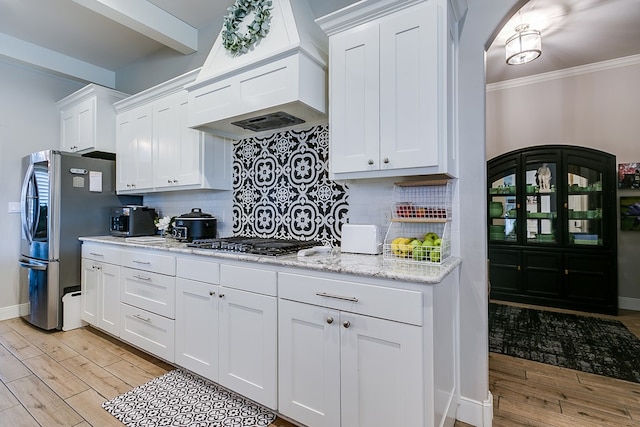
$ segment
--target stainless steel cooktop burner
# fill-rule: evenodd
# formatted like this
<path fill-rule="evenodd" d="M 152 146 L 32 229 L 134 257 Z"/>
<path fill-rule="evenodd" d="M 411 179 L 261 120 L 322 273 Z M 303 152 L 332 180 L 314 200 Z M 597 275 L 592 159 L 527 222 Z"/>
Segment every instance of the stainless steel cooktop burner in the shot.
<path fill-rule="evenodd" d="M 237 236 L 235 237 L 208 239 L 196 239 L 192 242 L 187 244 L 187 246 L 202 249 L 207 249 L 226 252 L 254 254 L 269 256 L 275 256 L 295 253 L 300 250 L 323 245 L 317 241 L 303 241 L 287 239 L 262 238 Z"/>

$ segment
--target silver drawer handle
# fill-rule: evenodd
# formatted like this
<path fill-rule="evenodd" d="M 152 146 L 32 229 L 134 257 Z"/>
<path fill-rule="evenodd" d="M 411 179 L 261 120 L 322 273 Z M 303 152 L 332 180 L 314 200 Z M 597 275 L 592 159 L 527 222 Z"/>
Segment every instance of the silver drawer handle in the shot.
<path fill-rule="evenodd" d="M 103 254 L 97 253 L 91 252 L 90 251 L 90 255 L 103 257 L 105 255 Z"/>
<path fill-rule="evenodd" d="M 323 292 L 317 292 L 316 295 L 322 297 L 330 298 L 335 299 L 348 301 L 353 302 L 358 302 L 358 299 L 354 297 L 348 297 L 330 294 Z"/>
<path fill-rule="evenodd" d="M 148 261 L 140 261 L 134 260 L 131 262 L 139 264 L 149 265 L 152 263 Z"/>
<path fill-rule="evenodd" d="M 133 317 L 148 323 L 149 322 L 152 320 L 149 318 L 145 318 L 140 315 L 136 314 L 134 314 Z"/>
<path fill-rule="evenodd" d="M 151 277 L 146 277 L 138 275 L 135 275 L 134 278 L 141 280 L 148 281 L 152 280 Z"/>

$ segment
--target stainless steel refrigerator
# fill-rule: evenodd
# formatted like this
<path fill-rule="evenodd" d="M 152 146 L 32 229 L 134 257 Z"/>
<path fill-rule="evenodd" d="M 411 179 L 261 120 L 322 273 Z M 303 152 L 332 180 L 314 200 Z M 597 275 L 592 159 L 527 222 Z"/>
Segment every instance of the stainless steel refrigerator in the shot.
<path fill-rule="evenodd" d="M 65 293 L 80 289 L 81 271 L 81 243 L 78 236 L 109 235 L 109 221 L 111 208 L 127 204 L 140 204 L 140 197 L 118 197 L 115 192 L 115 161 L 81 156 L 77 154 L 50 150 L 34 153 L 23 158 L 22 163 L 24 177 L 21 195 L 21 220 L 22 232 L 20 264 L 20 315 L 34 325 L 46 330 L 62 328 L 62 298 Z"/>

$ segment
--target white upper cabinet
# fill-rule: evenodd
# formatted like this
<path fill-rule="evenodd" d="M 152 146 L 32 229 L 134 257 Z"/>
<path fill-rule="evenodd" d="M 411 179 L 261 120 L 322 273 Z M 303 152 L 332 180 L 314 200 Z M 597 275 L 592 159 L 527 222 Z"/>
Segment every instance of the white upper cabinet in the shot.
<path fill-rule="evenodd" d="M 115 153 L 116 140 L 114 124 L 115 114 L 113 103 L 128 97 L 129 95 L 93 84 L 91 84 L 57 102 L 60 114 L 61 143 L 60 147 L 61 151 L 85 153 L 96 151 Z"/>
<path fill-rule="evenodd" d="M 452 126 L 448 103 L 453 101 L 448 99 L 455 44 L 455 31 L 450 33 L 448 0 L 429 0 L 425 1 L 366 1 L 319 19 L 320 26 L 330 35 L 330 173 L 336 179 L 364 178 L 436 174 L 455 175 L 455 152 L 451 130 Z"/>
<path fill-rule="evenodd" d="M 142 193 L 188 189 L 207 189 L 226 190 L 231 189 L 232 169 L 232 144 L 230 140 L 192 129 L 187 126 L 187 116 L 188 102 L 187 93 L 183 88 L 185 84 L 195 79 L 198 69 L 114 104 L 117 114 L 117 181 L 116 186 L 118 194 L 133 193 Z"/>

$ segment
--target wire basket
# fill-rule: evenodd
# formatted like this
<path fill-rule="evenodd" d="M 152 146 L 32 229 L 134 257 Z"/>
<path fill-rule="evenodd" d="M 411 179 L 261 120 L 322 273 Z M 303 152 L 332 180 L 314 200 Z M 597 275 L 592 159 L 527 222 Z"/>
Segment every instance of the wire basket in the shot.
<path fill-rule="evenodd" d="M 416 266 L 440 265 L 450 257 L 451 249 L 450 222 L 392 222 L 387 232 L 383 246 L 383 260 Z"/>
<path fill-rule="evenodd" d="M 452 199 L 453 185 L 446 180 L 434 180 L 432 181 L 415 181 L 396 183 L 393 192 L 392 219 L 398 221 L 450 221 L 452 217 Z"/>

